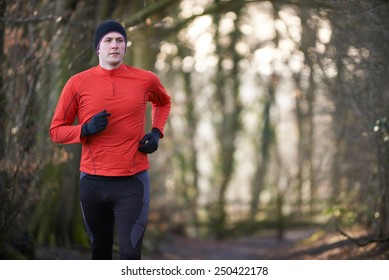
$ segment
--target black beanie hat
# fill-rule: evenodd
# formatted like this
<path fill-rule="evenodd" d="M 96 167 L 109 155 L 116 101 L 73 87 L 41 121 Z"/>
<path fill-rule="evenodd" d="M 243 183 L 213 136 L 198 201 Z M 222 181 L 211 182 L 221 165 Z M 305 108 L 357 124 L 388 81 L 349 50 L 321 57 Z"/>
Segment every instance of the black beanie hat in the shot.
<path fill-rule="evenodd" d="M 127 42 L 127 39 L 126 32 L 123 26 L 118 22 L 110 19 L 103 22 L 98 25 L 95 31 L 94 38 L 94 46 L 96 51 L 98 47 L 102 38 L 107 34 L 111 32 L 117 32 L 124 36 L 125 42 Z"/>

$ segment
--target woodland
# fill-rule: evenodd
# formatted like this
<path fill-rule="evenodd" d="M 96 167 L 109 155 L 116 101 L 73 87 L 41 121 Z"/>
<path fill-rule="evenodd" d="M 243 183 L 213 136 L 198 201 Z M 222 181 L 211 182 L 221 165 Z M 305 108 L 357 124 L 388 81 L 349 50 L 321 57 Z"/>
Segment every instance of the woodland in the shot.
<path fill-rule="evenodd" d="M 81 146 L 54 144 L 49 137 L 49 126 L 62 87 L 71 76 L 96 65 L 98 61 L 93 48 L 93 32 L 98 23 L 110 17 L 125 25 L 128 39 L 125 64 L 156 72 L 172 99 L 172 110 L 158 151 L 150 156 L 151 206 L 144 245 L 145 258 L 185 259 L 206 258 L 285 258 L 348 259 L 389 258 L 389 2 L 385 0 L 143 0 L 0 0 L 0 259 L 17 259 L 88 258 L 89 240 L 86 233 L 79 202 L 79 165 Z M 346 254 L 318 254 L 311 251 L 325 245 L 339 249 L 346 243 L 351 246 Z M 380 253 L 359 255 L 360 250 Z M 292 249 L 292 242 L 300 244 L 298 251 Z M 147 131 L 152 120 L 147 116 Z"/>

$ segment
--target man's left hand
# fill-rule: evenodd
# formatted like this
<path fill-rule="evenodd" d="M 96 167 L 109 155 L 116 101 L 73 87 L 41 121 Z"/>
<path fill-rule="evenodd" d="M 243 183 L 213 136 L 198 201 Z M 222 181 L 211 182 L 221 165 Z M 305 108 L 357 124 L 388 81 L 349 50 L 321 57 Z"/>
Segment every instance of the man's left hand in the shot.
<path fill-rule="evenodd" d="M 158 145 L 161 134 L 161 133 L 158 128 L 153 128 L 151 132 L 147 134 L 142 138 L 140 142 L 140 146 L 138 149 L 140 152 L 150 154 L 154 152 L 158 149 Z"/>

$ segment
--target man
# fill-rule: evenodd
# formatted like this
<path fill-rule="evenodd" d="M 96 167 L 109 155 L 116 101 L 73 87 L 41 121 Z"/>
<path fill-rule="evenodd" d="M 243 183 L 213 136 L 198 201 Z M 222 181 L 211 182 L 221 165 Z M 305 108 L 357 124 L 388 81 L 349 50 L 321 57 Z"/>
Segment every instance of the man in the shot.
<path fill-rule="evenodd" d="M 99 60 L 99 64 L 70 78 L 64 87 L 55 110 L 50 128 L 50 136 L 53 142 L 65 144 L 82 143 L 82 152 L 80 166 L 80 193 L 81 207 L 86 227 L 92 246 L 92 259 L 112 259 L 112 250 L 114 238 L 114 226 L 116 223 L 121 259 L 141 259 L 141 247 L 149 210 L 149 177 L 148 172 L 149 164 L 147 155 L 157 150 L 159 139 L 164 136 L 164 128 L 171 108 L 171 100 L 157 76 L 151 72 L 129 66 L 123 63 L 127 39 L 126 32 L 121 24 L 113 20 L 106 20 L 95 29 L 94 44 Z M 152 129 L 149 134 L 144 132 L 147 101 L 152 103 Z M 79 123 L 74 124 L 76 117 Z"/>

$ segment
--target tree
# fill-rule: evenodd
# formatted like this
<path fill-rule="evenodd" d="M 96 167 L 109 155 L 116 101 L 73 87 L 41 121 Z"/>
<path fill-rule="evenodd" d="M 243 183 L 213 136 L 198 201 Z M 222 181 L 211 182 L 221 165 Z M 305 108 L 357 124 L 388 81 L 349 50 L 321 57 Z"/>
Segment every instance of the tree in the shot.
<path fill-rule="evenodd" d="M 358 205 L 353 205 L 359 220 L 363 220 L 369 224 L 377 224 L 373 230 L 380 238 L 388 235 L 388 156 L 387 133 L 387 90 L 386 86 L 388 48 L 382 42 L 388 41 L 388 35 L 384 27 L 387 22 L 387 3 L 383 1 L 374 2 L 362 1 L 363 2 L 348 4 L 349 12 L 343 13 L 341 19 L 338 11 L 343 10 L 343 5 L 333 2 L 334 8 L 328 15 L 333 25 L 333 38 L 330 43 L 338 49 L 334 57 L 338 73 L 336 81 L 330 84 L 333 90 L 332 95 L 340 115 L 344 117 L 342 122 L 334 122 L 335 130 L 339 131 L 342 157 L 333 165 L 343 171 L 343 179 L 348 192 L 358 189 Z"/>
<path fill-rule="evenodd" d="M 41 72 L 39 60 L 41 54 L 38 50 L 42 43 L 38 35 L 38 30 L 31 20 L 18 20 L 29 14 L 30 5 L 18 5 L 19 3 L 8 5 L 2 1 L 1 8 L 2 15 L 6 16 L 10 10 L 15 10 L 15 17 L 6 21 L 4 16 L 1 23 L 2 29 L 1 36 L 4 43 L 2 50 L 2 68 L 1 105 L 2 126 L 1 157 L 1 193 L 0 220 L 1 224 L 0 245 L 0 254 L 17 258 L 23 258 L 23 254 L 33 257 L 33 247 L 30 243 L 31 239 L 28 232 L 26 217 L 34 197 L 30 193 L 31 189 L 30 185 L 42 163 L 38 148 L 37 133 L 40 119 L 36 118 L 39 109 L 39 100 L 37 94 L 37 90 Z"/>

